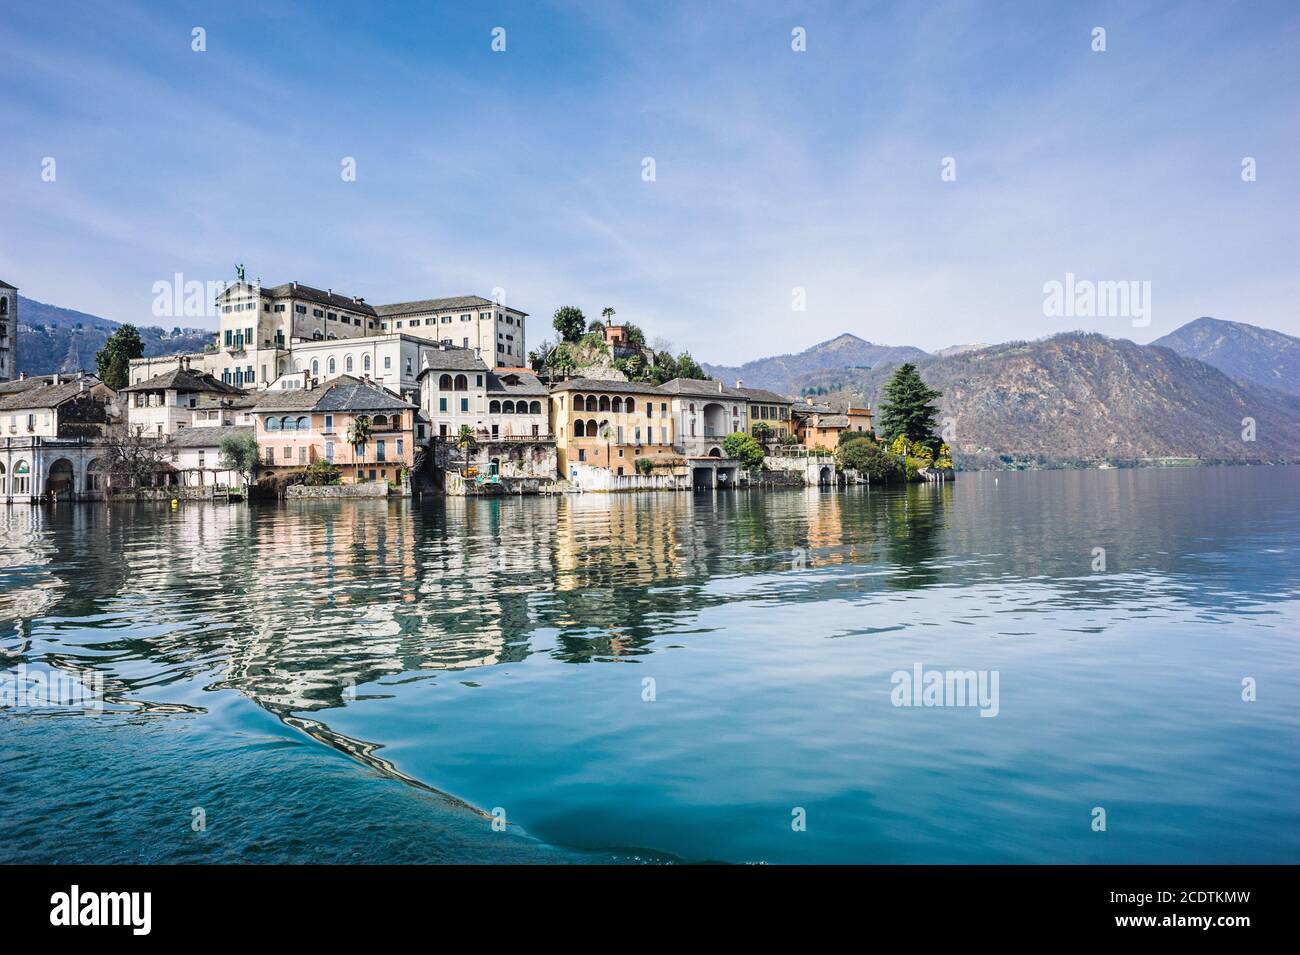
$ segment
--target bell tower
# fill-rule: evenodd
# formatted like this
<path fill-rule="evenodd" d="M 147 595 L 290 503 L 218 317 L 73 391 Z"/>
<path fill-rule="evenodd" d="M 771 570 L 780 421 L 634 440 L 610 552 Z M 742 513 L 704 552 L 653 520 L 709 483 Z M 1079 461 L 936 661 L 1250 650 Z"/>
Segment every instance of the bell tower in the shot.
<path fill-rule="evenodd" d="M 18 296 L 16 287 L 0 279 L 0 382 L 12 380 L 18 377 L 17 356 Z"/>

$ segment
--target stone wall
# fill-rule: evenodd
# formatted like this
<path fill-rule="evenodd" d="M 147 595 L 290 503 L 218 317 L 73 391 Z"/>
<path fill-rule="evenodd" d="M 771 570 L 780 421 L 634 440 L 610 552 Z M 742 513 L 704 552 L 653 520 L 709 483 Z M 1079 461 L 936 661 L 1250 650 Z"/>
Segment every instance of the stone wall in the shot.
<path fill-rule="evenodd" d="M 314 486 L 304 485 L 291 485 L 286 490 L 286 498 L 334 499 L 375 498 L 388 496 L 389 490 L 386 482 L 379 481 L 364 483 Z"/>

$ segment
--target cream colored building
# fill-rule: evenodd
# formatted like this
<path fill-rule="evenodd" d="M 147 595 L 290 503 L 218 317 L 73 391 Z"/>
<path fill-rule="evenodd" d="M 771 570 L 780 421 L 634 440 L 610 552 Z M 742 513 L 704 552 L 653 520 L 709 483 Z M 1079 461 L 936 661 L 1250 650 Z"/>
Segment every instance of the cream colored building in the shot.
<path fill-rule="evenodd" d="M 217 380 L 211 374 L 194 370 L 187 356 L 172 357 L 172 369 L 124 388 L 121 393 L 126 403 L 127 425 L 132 432 L 159 437 L 171 435 L 193 423 L 200 397 L 215 394 L 234 398 L 245 394 L 241 389 Z"/>
<path fill-rule="evenodd" d="M 433 299 L 376 306 L 375 310 L 380 319 L 381 331 L 402 332 L 456 347 L 476 350 L 489 368 L 525 365 L 527 358 L 524 323 L 528 314 L 479 296 Z"/>
<path fill-rule="evenodd" d="M 676 435 L 676 444 L 687 457 L 727 457 L 722 445 L 726 437 L 734 433 L 743 433 L 749 431 L 749 398 L 743 390 L 726 386 L 720 381 L 685 379 L 678 378 L 659 386 L 661 391 L 670 396 L 671 409 Z"/>

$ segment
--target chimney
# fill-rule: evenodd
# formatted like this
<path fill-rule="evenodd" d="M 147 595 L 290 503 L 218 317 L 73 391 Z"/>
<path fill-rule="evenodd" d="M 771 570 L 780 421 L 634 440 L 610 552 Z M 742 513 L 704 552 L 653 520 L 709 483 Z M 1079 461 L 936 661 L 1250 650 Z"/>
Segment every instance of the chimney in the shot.
<path fill-rule="evenodd" d="M 27 379 L 27 373 L 24 371 L 19 373 L 18 380 L 22 381 Z"/>
<path fill-rule="evenodd" d="M 735 379 L 735 388 L 739 389 L 743 388 L 743 379 Z"/>
<path fill-rule="evenodd" d="M 717 385 L 717 389 L 720 394 L 723 393 L 724 387 L 722 380 L 718 380 Z"/>
<path fill-rule="evenodd" d="M 86 382 L 83 377 L 78 377 L 79 388 L 79 392 L 83 393 L 87 391 L 88 387 Z"/>

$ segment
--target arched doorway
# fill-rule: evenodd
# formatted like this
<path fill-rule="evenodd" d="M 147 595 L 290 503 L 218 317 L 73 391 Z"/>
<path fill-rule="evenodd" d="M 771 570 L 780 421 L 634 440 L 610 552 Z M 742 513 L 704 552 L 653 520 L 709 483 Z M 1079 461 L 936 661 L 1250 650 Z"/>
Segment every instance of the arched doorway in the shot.
<path fill-rule="evenodd" d="M 107 477 L 104 467 L 104 458 L 95 458 L 87 465 L 84 491 L 101 493 L 107 490 Z"/>
<path fill-rule="evenodd" d="M 60 458 L 51 464 L 46 478 L 45 493 L 55 499 L 70 499 L 75 491 L 75 477 L 72 463 L 67 458 Z"/>
<path fill-rule="evenodd" d="M 828 466 L 821 466 L 819 474 L 819 485 L 824 486 L 829 486 L 832 482 L 832 469 Z"/>

